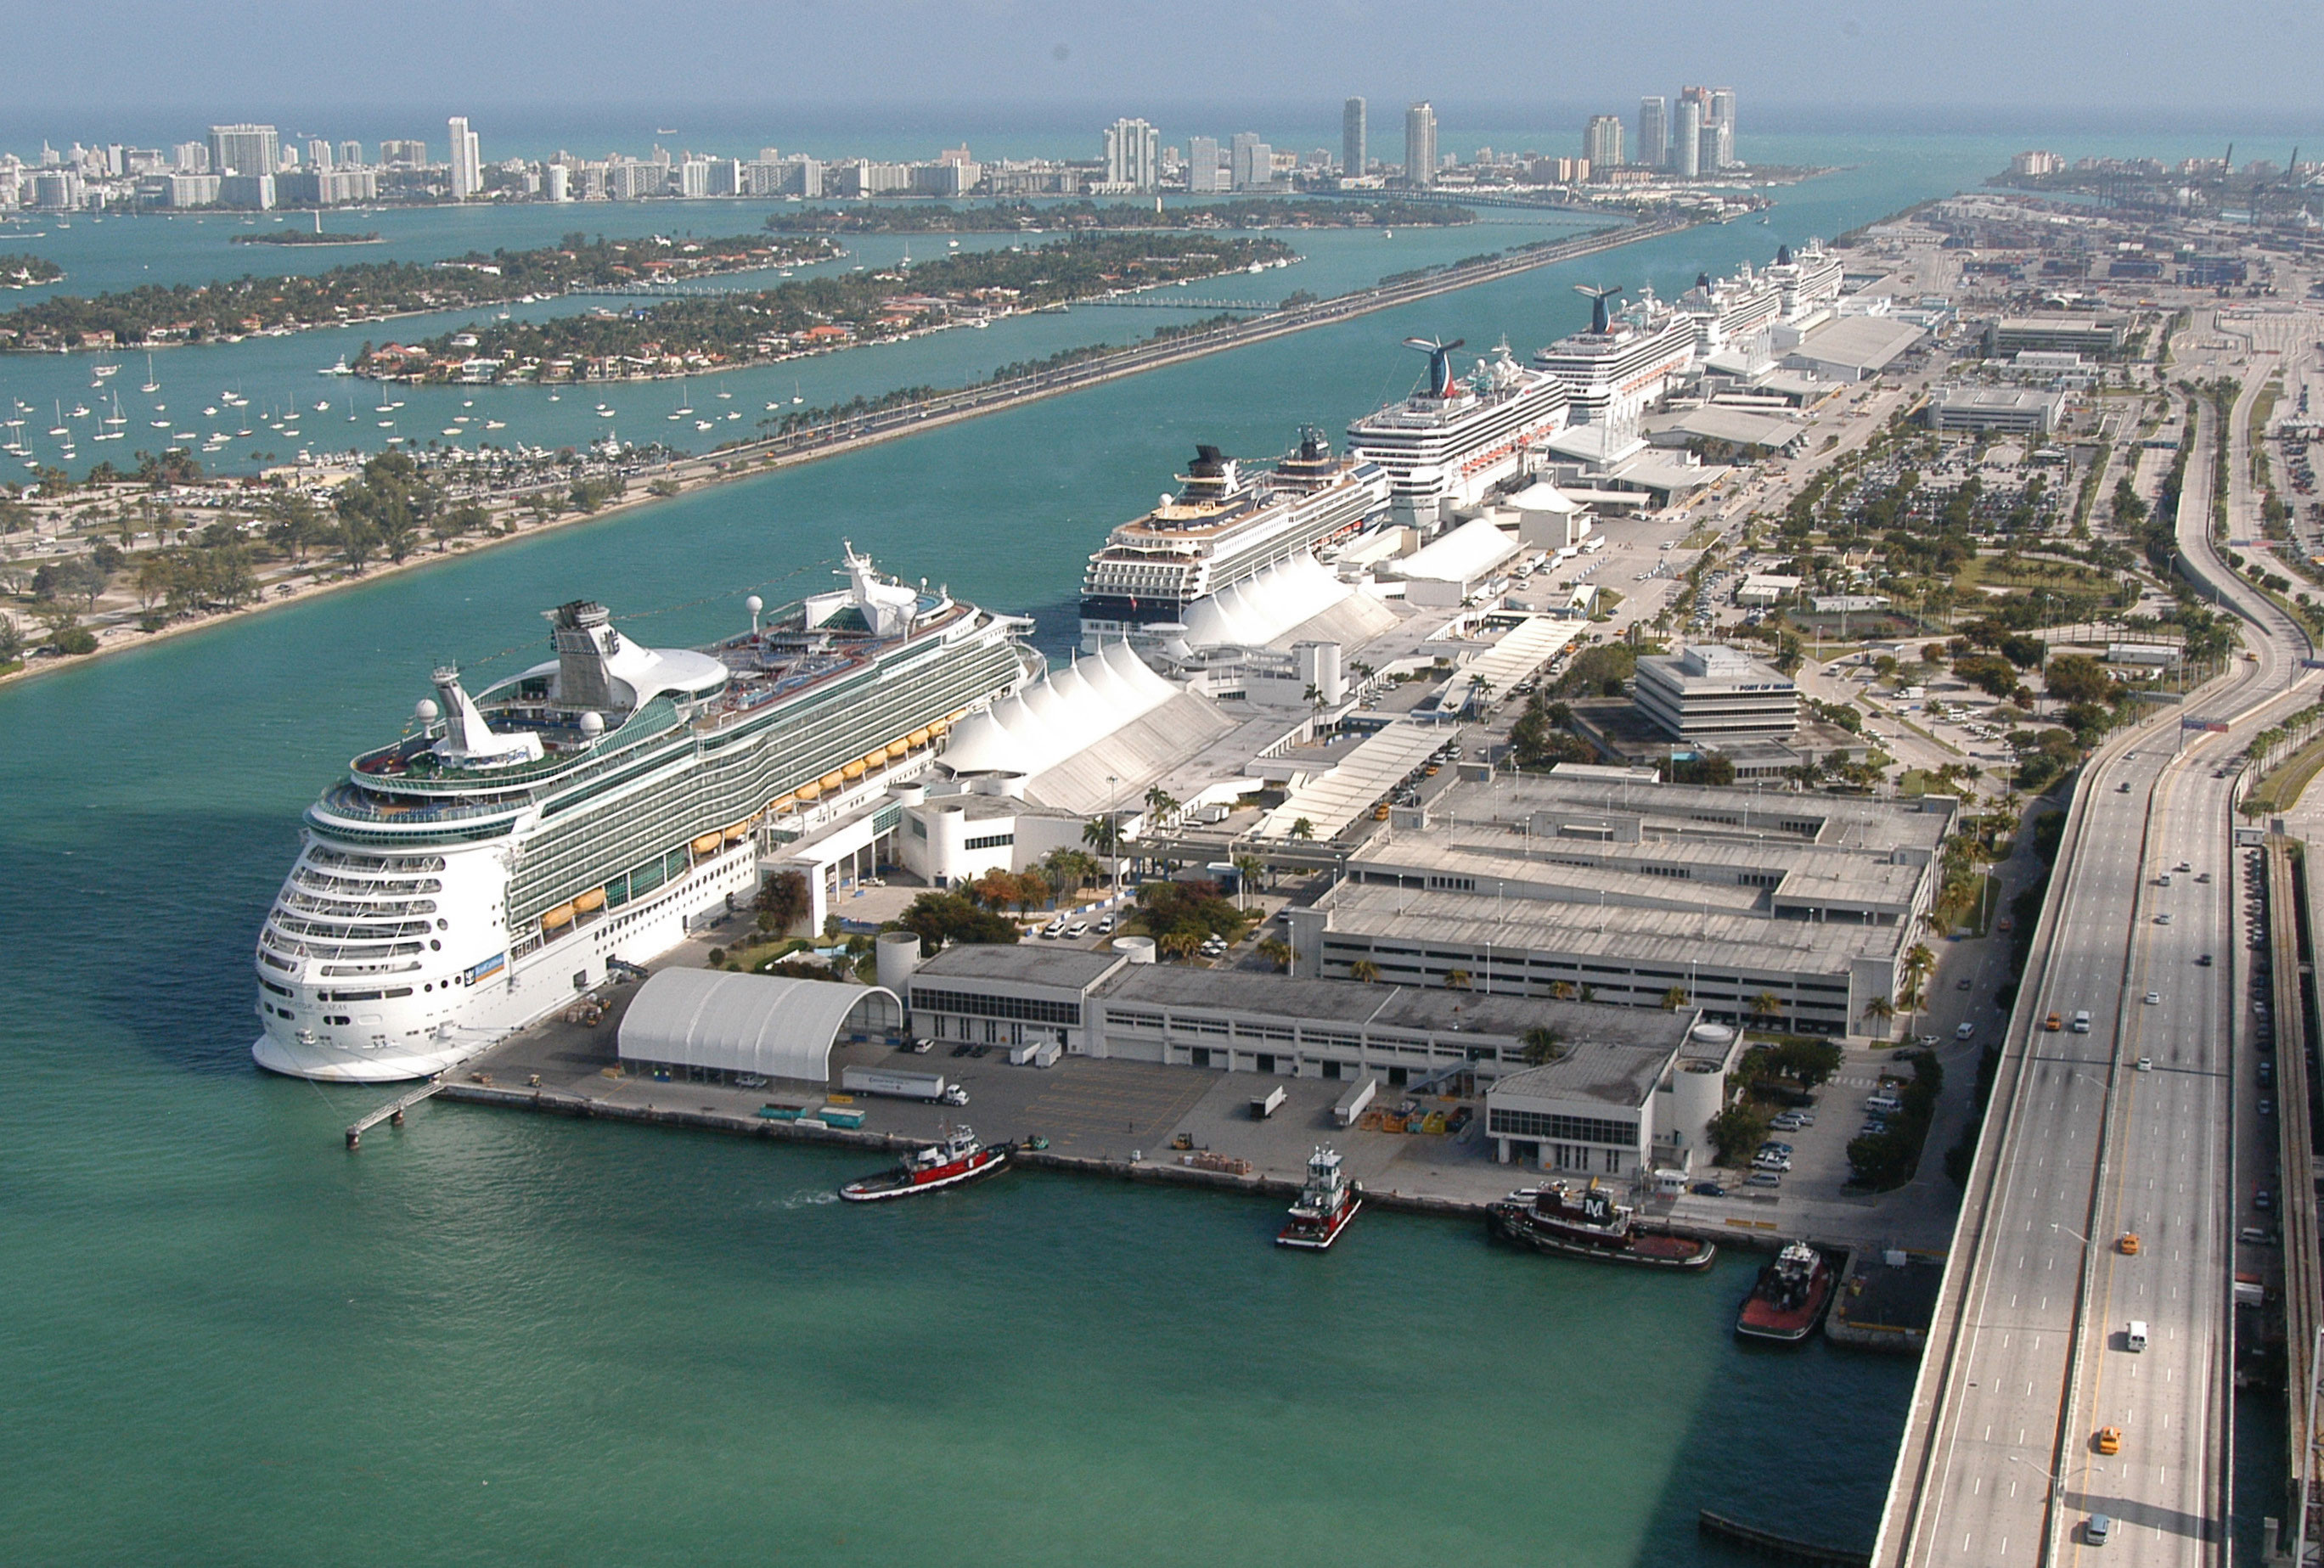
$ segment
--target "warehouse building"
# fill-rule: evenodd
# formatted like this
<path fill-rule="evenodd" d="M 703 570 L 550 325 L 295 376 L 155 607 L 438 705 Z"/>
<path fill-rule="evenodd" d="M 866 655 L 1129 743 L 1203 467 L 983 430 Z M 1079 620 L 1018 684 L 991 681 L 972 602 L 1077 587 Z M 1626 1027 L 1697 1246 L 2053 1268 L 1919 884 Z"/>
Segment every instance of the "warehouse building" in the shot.
<path fill-rule="evenodd" d="M 1931 430 L 1996 434 L 2021 434 L 2045 438 L 2058 427 L 2065 406 L 2065 393 L 2052 391 L 1950 386 L 1938 389 L 1927 406 L 1927 420 Z"/>
<path fill-rule="evenodd" d="M 1803 1034 L 1886 1036 L 1885 1010 L 1903 983 L 1903 957 L 1936 892 L 1941 849 L 1958 806 L 1950 798 L 1884 801 L 1547 775 L 1462 780 L 1423 808 L 1403 810 L 1347 860 L 1344 879 L 1314 904 L 1285 911 L 1295 975 L 1512 996 L 1571 998 L 1642 1009 L 1693 1009 L 1727 1024 L 1757 1020 Z"/>
<path fill-rule="evenodd" d="M 617 1032 L 617 1055 L 623 1066 L 685 1082 L 730 1084 L 777 1079 L 827 1085 L 831 1050 L 841 1042 L 893 1043 L 902 1036 L 904 1009 L 897 993 L 884 988 L 740 973 L 671 968 L 656 972 L 641 985 L 624 1012 Z"/>
<path fill-rule="evenodd" d="M 2120 318 L 2067 314 L 1999 318 L 1987 324 L 1985 352 L 1987 357 L 2008 357 L 2024 351 L 2073 353 L 2094 360 L 2107 358 L 2119 352 L 2125 340 L 2126 322 Z"/>

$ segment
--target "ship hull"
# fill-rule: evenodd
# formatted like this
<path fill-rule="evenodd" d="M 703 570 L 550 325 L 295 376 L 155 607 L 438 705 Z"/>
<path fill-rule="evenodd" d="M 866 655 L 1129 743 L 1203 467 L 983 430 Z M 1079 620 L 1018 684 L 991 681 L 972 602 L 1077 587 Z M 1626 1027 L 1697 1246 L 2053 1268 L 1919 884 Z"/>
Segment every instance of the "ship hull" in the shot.
<path fill-rule="evenodd" d="M 1275 1240 L 1277 1246 L 1297 1250 L 1320 1251 L 1329 1250 L 1351 1222 L 1362 1206 L 1360 1198 L 1352 1197 L 1327 1221 L 1311 1224 L 1295 1221 L 1279 1231 Z"/>
<path fill-rule="evenodd" d="M 998 1173 L 1009 1164 L 1012 1148 L 1007 1145 L 990 1145 L 967 1158 L 931 1171 L 906 1173 L 891 1172 L 850 1183 L 839 1189 L 839 1196 L 845 1201 L 862 1203 L 878 1202 L 925 1194 L 963 1185 Z"/>
<path fill-rule="evenodd" d="M 1489 1232 L 1493 1238 L 1547 1254 L 1592 1261 L 1690 1273 L 1708 1268 L 1717 1257 L 1717 1247 L 1714 1243 L 1688 1241 L 1674 1237 L 1634 1236 L 1614 1246 L 1561 1234 L 1519 1217 L 1513 1218 L 1496 1210 L 1489 1212 Z"/>
<path fill-rule="evenodd" d="M 1770 1263 L 1739 1310 L 1734 1332 L 1740 1337 L 1775 1343 L 1798 1343 L 1807 1339 L 1821 1323 L 1833 1297 L 1833 1279 L 1828 1266 L 1819 1266 L 1806 1299 L 1795 1307 L 1781 1307 L 1765 1299 L 1764 1292 L 1775 1266 Z"/>

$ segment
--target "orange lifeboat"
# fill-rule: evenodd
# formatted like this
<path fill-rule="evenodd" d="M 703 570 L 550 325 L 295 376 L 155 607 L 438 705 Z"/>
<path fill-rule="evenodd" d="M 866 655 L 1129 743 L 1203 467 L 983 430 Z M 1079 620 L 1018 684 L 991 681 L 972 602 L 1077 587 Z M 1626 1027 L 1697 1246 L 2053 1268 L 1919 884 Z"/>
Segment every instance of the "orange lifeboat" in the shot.
<path fill-rule="evenodd" d="M 603 889 L 594 889 L 578 895 L 573 901 L 573 908 L 576 916 L 591 913 L 602 908 L 606 900 Z"/>
<path fill-rule="evenodd" d="M 569 902 L 547 910 L 540 918 L 544 931 L 553 930 L 571 924 L 575 917 L 575 905 Z"/>
<path fill-rule="evenodd" d="M 823 786 L 818 783 L 809 783 L 800 787 L 792 798 L 798 803 L 811 803 L 818 799 L 823 791 Z"/>
<path fill-rule="evenodd" d="M 931 729 L 927 725 L 913 730 L 907 738 L 908 747 L 916 748 L 925 746 L 931 738 Z"/>
<path fill-rule="evenodd" d="M 705 856 L 715 854 L 718 850 L 722 842 L 720 834 L 715 832 L 698 837 L 692 841 L 691 849 L 696 856 Z"/>
<path fill-rule="evenodd" d="M 817 781 L 821 790 L 827 792 L 838 789 L 846 780 L 846 774 L 843 770 L 828 773 Z"/>
<path fill-rule="evenodd" d="M 773 815 L 795 805 L 799 798 L 794 793 L 788 792 L 775 798 L 769 802 L 764 809 L 767 815 Z"/>
<path fill-rule="evenodd" d="M 752 825 L 746 821 L 728 826 L 723 830 L 722 835 L 724 841 L 729 844 L 738 843 L 750 835 Z"/>

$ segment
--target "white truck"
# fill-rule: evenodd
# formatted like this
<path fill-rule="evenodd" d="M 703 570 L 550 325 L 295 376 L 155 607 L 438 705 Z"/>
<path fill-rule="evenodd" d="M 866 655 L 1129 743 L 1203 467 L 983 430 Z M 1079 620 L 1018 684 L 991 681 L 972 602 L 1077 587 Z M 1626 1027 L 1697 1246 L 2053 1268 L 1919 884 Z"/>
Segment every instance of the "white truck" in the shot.
<path fill-rule="evenodd" d="M 969 1102 L 965 1089 L 955 1084 L 947 1084 L 942 1074 L 848 1066 L 843 1069 L 842 1087 L 847 1093 L 891 1097 L 964 1106 Z"/>
<path fill-rule="evenodd" d="M 1249 1102 L 1252 1119 L 1257 1120 L 1269 1119 L 1287 1100 L 1287 1092 L 1278 1084 L 1264 1094 L 1251 1096 Z"/>
<path fill-rule="evenodd" d="M 1378 1077 L 1366 1076 L 1341 1094 L 1333 1107 L 1334 1122 L 1342 1128 L 1351 1127 L 1370 1105 L 1377 1094 L 1379 1084 Z"/>

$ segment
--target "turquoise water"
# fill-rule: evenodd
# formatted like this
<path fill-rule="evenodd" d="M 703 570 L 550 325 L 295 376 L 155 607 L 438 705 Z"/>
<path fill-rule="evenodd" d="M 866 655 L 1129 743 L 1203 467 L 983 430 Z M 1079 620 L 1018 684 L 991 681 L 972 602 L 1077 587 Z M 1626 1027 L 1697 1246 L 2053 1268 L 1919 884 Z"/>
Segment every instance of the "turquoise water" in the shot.
<path fill-rule="evenodd" d="M 1911 1379 L 1907 1364 L 1833 1352 L 1753 1353 L 1727 1333 L 1749 1262 L 1678 1281 L 1487 1250 L 1475 1228 L 1371 1213 L 1328 1259 L 1278 1257 L 1272 1204 L 1025 1175 L 890 1214 L 861 1215 L 820 1199 L 861 1161 L 735 1140 L 434 1106 L 350 1158 L 337 1134 L 379 1094 L 263 1078 L 249 1065 L 251 939 L 296 844 L 297 812 L 350 752 L 393 730 L 445 657 L 490 676 L 536 654 L 540 605 L 597 594 L 650 641 L 688 642 L 740 624 L 742 595 L 819 587 L 844 535 L 898 571 L 1056 620 L 1092 544 L 1163 487 L 1197 439 L 1271 454 L 1303 420 L 1333 428 L 1411 381 L 1407 332 L 1532 346 L 1575 325 L 1587 278 L 1664 287 L 1974 180 L 1995 164 L 1987 144 L 1902 143 L 1851 173 L 1784 193 L 1775 224 L 1703 230 L 537 538 L 0 691 L 0 943 L 9 985 L 0 1020 L 0 1554 L 16 1562 L 897 1562 L 911 1556 L 1065 1563 L 1501 1560 L 1664 1565 L 1721 1560 L 1694 1535 L 1699 1506 L 1868 1544 Z M 991 350 L 997 327 L 895 351 Z"/>

